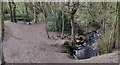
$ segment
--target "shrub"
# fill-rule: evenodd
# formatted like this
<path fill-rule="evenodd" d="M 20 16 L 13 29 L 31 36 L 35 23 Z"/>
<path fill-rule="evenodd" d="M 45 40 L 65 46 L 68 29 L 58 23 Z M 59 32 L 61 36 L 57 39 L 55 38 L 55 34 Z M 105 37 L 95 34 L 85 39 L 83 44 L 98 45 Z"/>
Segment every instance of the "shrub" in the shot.
<path fill-rule="evenodd" d="M 112 53 L 111 52 L 115 49 L 113 47 L 115 42 L 113 42 L 117 39 L 110 40 L 110 37 L 113 36 L 111 33 L 110 29 L 109 31 L 108 31 L 101 36 L 101 40 L 98 41 L 98 49 L 100 54 Z M 115 37 L 114 36 L 114 38 L 115 38 Z M 112 42 L 109 42 L 110 41 Z"/>
<path fill-rule="evenodd" d="M 17 21 L 18 19 L 22 19 L 25 20 L 26 18 L 26 14 L 17 14 L 16 17 Z M 10 20 L 11 17 L 10 14 L 5 14 L 5 20 Z M 29 17 L 27 19 L 31 21 L 32 20 L 34 19 L 34 15 L 33 14 L 29 14 Z"/>

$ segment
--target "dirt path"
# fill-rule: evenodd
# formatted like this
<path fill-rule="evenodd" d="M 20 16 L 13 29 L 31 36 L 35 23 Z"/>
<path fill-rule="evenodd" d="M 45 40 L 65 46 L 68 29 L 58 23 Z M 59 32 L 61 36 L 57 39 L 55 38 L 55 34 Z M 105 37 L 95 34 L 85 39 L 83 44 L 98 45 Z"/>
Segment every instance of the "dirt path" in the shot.
<path fill-rule="evenodd" d="M 12 36 L 16 36 L 15 37 L 13 37 L 9 35 L 9 38 L 8 40 L 3 43 L 4 51 L 5 58 L 6 62 L 11 63 L 69 63 L 78 62 L 76 63 L 81 62 L 93 62 L 95 61 L 87 60 L 78 60 L 80 61 L 73 60 L 67 57 L 67 54 L 58 52 L 61 50 L 57 47 L 53 46 L 51 46 L 51 44 L 55 44 L 55 43 L 60 40 L 50 40 L 46 38 L 46 34 L 45 29 L 43 24 L 36 24 L 28 25 L 20 23 L 17 24 L 15 23 L 6 22 L 5 24 L 7 28 L 8 26 L 9 32 L 9 34 L 14 35 Z M 17 37 L 18 38 L 14 38 L 16 37 Z"/>
<path fill-rule="evenodd" d="M 67 58 L 66 54 L 63 53 L 60 53 L 56 51 L 60 51 L 57 49 L 57 47 L 54 47 L 50 45 L 52 44 L 52 42 L 55 42 L 55 40 L 52 41 L 52 40 L 50 40 L 46 38 L 46 34 L 44 29 L 45 29 L 44 27 L 43 24 L 32 24 L 32 25 L 26 25 L 26 24 L 16 24 L 16 23 L 10 23 L 9 21 L 8 23 L 5 23 L 6 26 L 7 26 L 10 30 L 9 34 L 13 35 L 13 36 L 15 36 L 15 37 L 10 36 L 9 39 L 6 42 L 4 42 L 4 54 L 5 54 L 5 59 L 7 62 L 11 62 L 11 63 L 20 63 L 20 62 L 25 62 L 25 63 L 28 63 L 28 62 L 36 62 L 36 63 L 41 63 L 42 62 L 42 63 L 45 63 L 46 62 L 46 63 L 52 63 L 52 62 L 70 62 L 71 61 L 71 59 Z M 14 38 L 17 37 L 17 38 Z M 19 38 L 19 39 L 16 39 Z"/>

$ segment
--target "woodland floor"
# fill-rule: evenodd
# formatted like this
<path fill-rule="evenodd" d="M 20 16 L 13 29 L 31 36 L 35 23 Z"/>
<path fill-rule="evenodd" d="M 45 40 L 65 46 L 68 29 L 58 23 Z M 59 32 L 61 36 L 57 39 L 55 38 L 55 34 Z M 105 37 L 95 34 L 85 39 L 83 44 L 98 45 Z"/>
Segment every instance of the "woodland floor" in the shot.
<path fill-rule="evenodd" d="M 12 23 L 7 21 L 6 23 L 5 21 L 6 33 L 7 31 L 6 35 L 6 39 L 8 40 L 4 41 L 3 46 L 4 51 L 5 59 L 7 63 L 117 63 L 118 61 L 118 55 L 120 55 L 116 52 L 112 53 L 99 56 L 90 58 L 90 59 L 79 60 L 75 60 L 68 58 L 68 54 L 64 53 L 61 53 L 61 49 L 60 46 L 62 42 L 63 44 L 63 40 L 59 40 L 47 39 L 45 28 L 43 23 L 36 24 L 34 23 L 31 25 L 26 24 L 22 23 Z M 49 34 L 55 36 L 56 34 L 54 33 Z"/>

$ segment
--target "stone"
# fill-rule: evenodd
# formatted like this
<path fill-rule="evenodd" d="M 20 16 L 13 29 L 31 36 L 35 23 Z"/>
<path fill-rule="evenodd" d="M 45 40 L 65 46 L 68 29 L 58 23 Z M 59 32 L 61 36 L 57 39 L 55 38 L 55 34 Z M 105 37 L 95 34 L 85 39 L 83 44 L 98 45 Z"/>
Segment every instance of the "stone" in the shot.
<path fill-rule="evenodd" d="M 75 54 L 78 59 L 85 59 L 86 57 L 86 48 L 84 47 L 80 48 L 82 49 L 76 50 L 75 49 Z"/>

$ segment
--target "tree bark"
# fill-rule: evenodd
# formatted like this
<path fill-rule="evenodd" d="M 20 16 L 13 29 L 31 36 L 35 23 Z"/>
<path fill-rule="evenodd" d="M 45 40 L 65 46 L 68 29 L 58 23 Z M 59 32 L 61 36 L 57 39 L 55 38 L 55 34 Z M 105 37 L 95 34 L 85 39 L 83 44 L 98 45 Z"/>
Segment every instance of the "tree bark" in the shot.
<path fill-rule="evenodd" d="M 47 18 L 48 20 L 46 13 L 44 13 L 45 21 L 45 25 L 47 37 L 50 38 L 47 28 Z"/>
<path fill-rule="evenodd" d="M 41 3 L 42 5 L 42 9 L 45 19 L 44 23 L 45 21 L 45 26 L 46 30 L 47 38 L 50 38 L 47 27 L 48 16 L 47 15 L 48 11 L 47 13 L 47 8 L 46 7 L 47 3 Z"/>
<path fill-rule="evenodd" d="M 13 2 L 12 1 L 13 7 L 13 22 L 17 23 L 16 16 L 16 4 Z"/>
<path fill-rule="evenodd" d="M 3 33 L 4 29 L 4 19 L 3 6 L 3 2 L 0 2 L 0 61 L 1 65 L 4 65 L 5 63 L 3 52 L 2 41 L 3 43 L 4 35 L 4 31 Z"/>
<path fill-rule="evenodd" d="M 38 19 L 36 6 L 36 3 L 34 3 L 34 11 L 35 19 L 35 23 L 38 23 L 39 20 Z"/>
<path fill-rule="evenodd" d="M 72 26 L 71 31 L 71 37 L 72 45 L 74 46 L 76 42 L 75 35 L 75 22 L 74 24 L 75 20 L 74 22 L 74 16 L 76 12 L 79 5 L 79 2 L 75 2 L 77 3 L 73 3 L 73 6 L 70 12 L 70 16 L 71 28 Z"/>
<path fill-rule="evenodd" d="M 26 22 L 29 17 L 28 10 L 28 9 L 26 5 L 25 4 L 26 16 Z"/>
<path fill-rule="evenodd" d="M 12 10 L 12 6 L 10 1 L 9 3 L 10 13 L 11 18 L 11 22 L 13 22 L 13 17 L 12 12 L 13 14 Z"/>
<path fill-rule="evenodd" d="M 116 5 L 117 11 L 117 19 L 116 20 L 118 25 L 117 26 L 118 30 L 117 28 L 118 31 L 117 32 L 117 37 L 118 35 L 117 40 L 116 47 L 119 48 L 120 46 L 120 2 L 117 2 L 117 7 Z"/>
<path fill-rule="evenodd" d="M 71 15 L 71 21 L 70 19 L 72 29 L 71 32 L 71 39 L 73 44 L 77 43 L 76 42 L 75 35 L 75 30 L 74 19 L 74 15 Z"/>
<path fill-rule="evenodd" d="M 64 36 L 64 14 L 62 10 L 62 31 L 61 38 L 65 37 Z"/>
<path fill-rule="evenodd" d="M 102 24 L 103 22 L 103 30 L 104 34 L 106 30 L 106 17 L 105 19 L 106 15 L 106 7 L 107 3 L 106 2 L 102 2 L 103 15 Z"/>
<path fill-rule="evenodd" d="M 1 12 L 0 16 L 1 14 L 0 20 L 1 18 L 0 23 L 0 40 L 2 41 L 0 41 L 2 44 L 4 37 L 3 38 L 4 32 L 4 18 L 3 14 L 4 16 L 3 9 L 3 2 L 2 1 L 1 6 L 0 10 L 1 8 L 0 14 Z"/>

